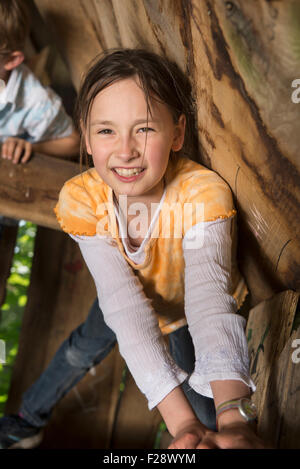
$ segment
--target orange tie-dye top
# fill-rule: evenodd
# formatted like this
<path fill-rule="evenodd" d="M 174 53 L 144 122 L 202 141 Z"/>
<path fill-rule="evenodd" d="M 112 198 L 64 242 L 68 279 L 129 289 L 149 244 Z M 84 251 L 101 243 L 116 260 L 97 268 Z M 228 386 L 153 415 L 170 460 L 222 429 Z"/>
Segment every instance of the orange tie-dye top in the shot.
<path fill-rule="evenodd" d="M 102 180 L 94 168 L 74 177 L 66 182 L 61 190 L 58 203 L 54 209 L 61 228 L 69 234 L 85 236 L 106 236 L 115 240 L 116 245 L 142 283 L 146 296 L 152 300 L 152 305 L 158 317 L 160 329 L 164 335 L 170 333 L 186 324 L 184 309 L 184 259 L 182 241 L 189 229 L 200 222 L 232 217 L 236 214 L 230 189 L 220 176 L 200 164 L 185 158 L 179 158 L 175 161 L 170 161 L 164 177 L 166 190 L 160 212 L 150 236 L 144 246 L 145 254 L 144 262 L 136 265 L 127 255 L 120 237 L 118 223 L 115 215 L 112 189 Z M 233 224 L 232 277 L 232 295 L 240 308 L 248 291 L 245 283 L 237 267 L 235 257 L 236 235 L 235 223 Z"/>

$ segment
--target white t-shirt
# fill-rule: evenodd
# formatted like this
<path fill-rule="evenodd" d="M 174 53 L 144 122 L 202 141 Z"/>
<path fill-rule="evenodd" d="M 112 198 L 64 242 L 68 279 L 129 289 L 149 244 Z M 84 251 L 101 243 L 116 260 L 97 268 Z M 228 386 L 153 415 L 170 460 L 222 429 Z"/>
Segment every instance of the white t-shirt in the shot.
<path fill-rule="evenodd" d="M 51 88 L 43 86 L 26 65 L 22 64 L 13 70 L 5 87 L 0 89 L 0 143 L 9 137 L 19 137 L 31 142 L 35 142 L 67 137 L 73 132 L 73 126 L 71 118 L 65 112 L 61 99 Z"/>
<path fill-rule="evenodd" d="M 198 393 L 213 398 L 210 382 L 216 380 L 241 380 L 254 391 L 255 386 L 249 375 L 249 363 L 247 342 L 244 331 L 246 319 L 236 313 L 237 307 L 236 302 L 229 292 L 231 257 L 231 239 L 230 234 L 232 219 L 228 218 L 203 223 L 193 226 L 191 230 L 204 230 L 203 246 L 199 249 L 186 249 L 186 241 L 192 233 L 187 232 L 183 240 L 183 250 L 185 262 L 185 313 L 195 349 L 195 368 L 189 379 L 190 386 Z M 113 241 L 99 236 L 70 236 L 78 242 L 86 263 L 94 279 L 97 290 L 100 306 L 107 324 L 116 334 L 120 350 L 139 388 L 147 397 L 150 411 L 171 391 L 188 377 L 187 373 L 179 368 L 170 355 L 158 325 L 158 321 L 150 301 L 145 294 L 141 283 Z M 128 256 L 136 263 L 140 263 L 144 257 L 143 242 L 136 252 L 131 252 L 123 241 Z M 126 227 L 122 225 L 122 220 L 118 217 L 120 232 L 126 232 Z M 154 222 L 160 207 L 154 216 Z M 150 225 L 146 238 L 150 233 Z"/>

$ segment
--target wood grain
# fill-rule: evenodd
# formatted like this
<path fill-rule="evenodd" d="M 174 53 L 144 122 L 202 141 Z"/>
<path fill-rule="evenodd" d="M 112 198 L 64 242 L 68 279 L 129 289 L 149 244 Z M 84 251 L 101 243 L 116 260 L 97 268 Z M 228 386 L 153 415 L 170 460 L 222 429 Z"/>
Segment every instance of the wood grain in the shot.
<path fill-rule="evenodd" d="M 17 219 L 23 219 L 42 226 L 60 229 L 53 210 L 58 200 L 58 196 L 64 182 L 80 172 L 79 164 L 72 162 L 40 154 L 35 154 L 27 164 L 22 164 L 14 165 L 10 161 L 0 158 L 0 214 Z"/>
<path fill-rule="evenodd" d="M 290 375 L 286 374 L 289 367 L 288 360 L 291 360 L 292 348 L 289 349 L 289 355 L 283 351 L 289 343 L 296 310 L 300 294 L 289 290 L 276 295 L 270 299 L 261 303 L 251 310 L 249 315 L 246 332 L 248 342 L 250 361 L 250 369 L 251 377 L 256 386 L 256 390 L 252 398 L 258 408 L 258 432 L 264 439 L 268 440 L 277 446 L 281 444 L 278 432 L 281 426 L 282 412 L 289 412 L 294 406 L 295 402 L 299 400 L 299 396 L 294 395 L 293 389 L 299 389 L 299 373 L 294 373 L 292 383 Z M 296 415 L 291 419 L 292 413 L 287 413 L 285 422 L 290 426 L 289 433 L 293 432 L 294 424 L 296 429 L 300 427 L 300 421 Z M 291 400 L 287 400 L 285 396 L 290 396 Z"/>

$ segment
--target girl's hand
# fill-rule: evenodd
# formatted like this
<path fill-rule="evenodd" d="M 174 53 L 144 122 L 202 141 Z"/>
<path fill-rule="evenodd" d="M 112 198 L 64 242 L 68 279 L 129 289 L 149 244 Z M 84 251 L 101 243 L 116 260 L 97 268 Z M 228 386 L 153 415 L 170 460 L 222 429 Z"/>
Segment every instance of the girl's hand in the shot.
<path fill-rule="evenodd" d="M 194 422 L 185 426 L 181 429 L 177 433 L 168 448 L 169 449 L 196 449 L 201 441 L 203 437 L 208 429 L 199 422 Z"/>
<path fill-rule="evenodd" d="M 2 150 L 1 152 L 2 158 L 12 160 L 13 164 L 17 164 L 21 158 L 21 163 L 26 163 L 29 159 L 31 155 L 32 151 L 32 144 L 23 139 L 15 137 L 8 137 L 2 145 Z"/>
<path fill-rule="evenodd" d="M 241 422 L 235 422 L 225 426 L 218 432 L 207 431 L 197 447 L 197 449 L 265 449 L 270 448 L 255 433 L 249 424 Z"/>
<path fill-rule="evenodd" d="M 271 446 L 266 445 L 255 433 L 251 427 L 246 423 L 240 422 L 224 426 L 219 432 L 214 432 L 207 429 L 203 435 L 203 425 L 193 424 L 184 428 L 176 435 L 168 449 L 271 449 Z"/>

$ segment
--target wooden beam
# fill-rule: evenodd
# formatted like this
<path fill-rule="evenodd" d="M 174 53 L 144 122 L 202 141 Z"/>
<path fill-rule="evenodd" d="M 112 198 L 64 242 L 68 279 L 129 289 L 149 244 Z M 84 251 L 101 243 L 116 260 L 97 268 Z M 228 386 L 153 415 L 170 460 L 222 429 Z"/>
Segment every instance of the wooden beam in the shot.
<path fill-rule="evenodd" d="M 57 202 L 59 193 L 65 181 L 76 175 L 80 172 L 79 164 L 72 162 L 52 157 L 39 154 L 35 154 L 27 164 L 21 164 L 15 165 L 8 161 L 0 158 L 0 214 L 11 218 L 27 220 L 39 225 L 56 229 L 60 229 L 53 210 Z"/>

